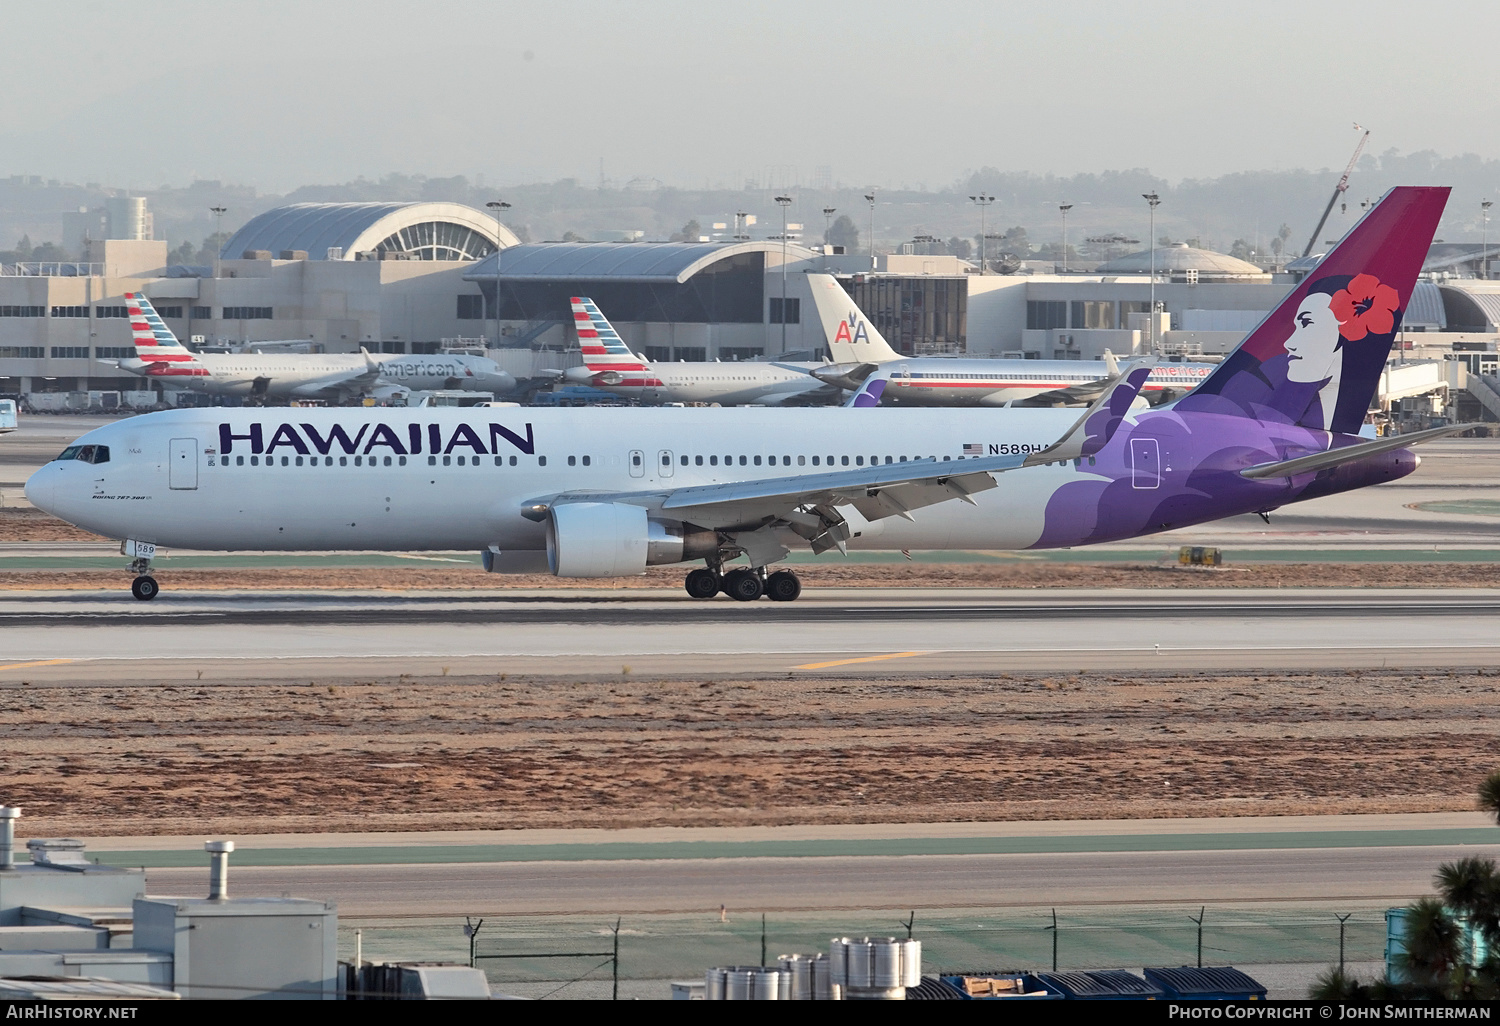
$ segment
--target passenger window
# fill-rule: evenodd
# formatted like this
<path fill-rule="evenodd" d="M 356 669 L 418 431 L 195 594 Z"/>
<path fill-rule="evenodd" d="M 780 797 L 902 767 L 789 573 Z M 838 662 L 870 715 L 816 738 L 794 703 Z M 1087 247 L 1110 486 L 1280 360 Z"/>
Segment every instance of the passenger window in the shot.
<path fill-rule="evenodd" d="M 841 463 L 844 467 L 850 465 L 850 457 L 846 455 L 841 458 Z"/>
<path fill-rule="evenodd" d="M 863 466 L 865 461 L 864 457 L 861 455 L 856 457 L 856 466 Z"/>
<path fill-rule="evenodd" d="M 517 457 L 513 455 L 509 457 L 509 465 L 513 467 L 517 465 Z"/>
<path fill-rule="evenodd" d="M 591 457 L 588 455 L 584 455 L 582 458 L 582 466 L 591 466 Z M 686 459 L 684 456 L 684 464 L 686 463 Z"/>
<path fill-rule="evenodd" d="M 494 458 L 494 465 L 498 467 L 503 466 L 503 457 L 497 455 Z"/>
<path fill-rule="evenodd" d="M 244 456 L 237 456 L 236 459 L 236 466 L 243 466 L 245 461 Z"/>
<path fill-rule="evenodd" d="M 348 456 L 339 456 L 339 466 L 343 467 L 348 465 Z"/>
<path fill-rule="evenodd" d="M 466 465 L 466 457 L 462 455 L 458 455 L 456 459 L 457 465 L 462 466 Z"/>
<path fill-rule="evenodd" d="M 951 460 L 951 456 L 947 455 L 944 455 L 942 459 L 945 463 L 946 462 Z"/>
<path fill-rule="evenodd" d="M 354 458 L 354 466 L 362 466 L 362 456 L 357 454 Z"/>
<path fill-rule="evenodd" d="M 428 466 L 435 466 L 437 462 L 437 457 L 434 455 L 429 455 L 428 460 Z"/>
<path fill-rule="evenodd" d="M 303 457 L 299 455 L 300 456 L 295 457 L 295 466 L 303 466 Z"/>
<path fill-rule="evenodd" d="M 747 457 L 742 454 L 739 458 L 739 466 L 747 466 Z M 757 464 L 759 463 L 759 459 L 757 456 Z"/>
<path fill-rule="evenodd" d="M 385 456 L 383 459 L 383 466 L 389 466 L 392 464 L 392 460 L 390 456 Z M 476 462 L 477 465 L 477 459 Z"/>
<path fill-rule="evenodd" d="M 407 462 L 407 458 L 403 455 L 398 457 L 398 462 L 400 466 L 405 466 Z"/>
<path fill-rule="evenodd" d="M 252 466 L 259 466 L 259 457 L 254 455 L 250 456 L 250 462 Z"/>
<path fill-rule="evenodd" d="M 762 459 L 760 455 L 755 455 L 753 461 L 755 466 L 760 466 L 762 462 Z"/>
<path fill-rule="evenodd" d="M 538 456 L 538 465 L 544 467 L 547 465 L 547 456 Z"/>
<path fill-rule="evenodd" d="M 670 467 L 671 463 L 671 458 L 669 454 L 663 453 L 661 457 L 661 465 L 664 467 Z"/>
<path fill-rule="evenodd" d="M 452 457 L 449 455 L 444 455 L 442 458 L 442 462 L 444 466 L 450 466 L 452 462 Z"/>
<path fill-rule="evenodd" d="M 797 459 L 797 466 L 804 466 L 806 463 L 806 457 L 801 455 Z"/>
<path fill-rule="evenodd" d="M 904 456 L 899 457 L 899 462 L 906 462 L 908 461 L 908 457 Z"/>
<path fill-rule="evenodd" d="M 782 466 L 791 466 L 791 457 L 783 454 L 782 461 Z"/>
<path fill-rule="evenodd" d="M 571 455 L 568 458 L 568 466 L 576 466 L 576 457 Z"/>
<path fill-rule="evenodd" d="M 718 466 L 718 455 L 710 455 L 709 461 L 711 466 Z"/>
<path fill-rule="evenodd" d="M 639 467 L 642 465 L 642 456 L 638 453 L 634 453 L 631 458 L 632 466 Z"/>
<path fill-rule="evenodd" d="M 884 460 L 885 464 L 889 464 L 893 463 L 893 457 L 887 455 Z"/>
<path fill-rule="evenodd" d="M 704 461 L 703 456 L 699 455 L 694 457 L 695 465 L 700 466 L 704 465 Z"/>
<path fill-rule="evenodd" d="M 820 466 L 820 457 L 815 455 L 811 458 L 812 466 Z"/>

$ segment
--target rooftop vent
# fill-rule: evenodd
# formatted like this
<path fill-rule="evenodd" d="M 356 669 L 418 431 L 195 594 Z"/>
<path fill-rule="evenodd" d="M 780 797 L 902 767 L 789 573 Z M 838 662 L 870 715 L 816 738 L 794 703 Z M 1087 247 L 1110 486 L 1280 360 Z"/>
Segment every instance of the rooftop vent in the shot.
<path fill-rule="evenodd" d="M 69 867 L 84 866 L 88 864 L 85 852 L 86 845 L 83 840 L 68 838 L 34 839 L 27 842 L 33 864 Z"/>
<path fill-rule="evenodd" d="M 22 814 L 21 807 L 0 806 L 0 871 L 14 869 L 15 820 Z"/>
<path fill-rule="evenodd" d="M 228 856 L 234 849 L 234 842 L 226 840 L 206 841 L 204 847 L 211 857 L 210 890 L 208 897 L 212 900 L 223 900 L 227 898 L 227 874 Z"/>

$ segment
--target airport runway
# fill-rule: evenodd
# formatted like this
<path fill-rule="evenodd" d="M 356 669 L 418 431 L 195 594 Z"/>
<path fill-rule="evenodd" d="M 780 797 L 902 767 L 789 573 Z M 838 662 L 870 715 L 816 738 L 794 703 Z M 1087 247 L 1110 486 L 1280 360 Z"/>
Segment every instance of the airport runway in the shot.
<path fill-rule="evenodd" d="M 746 858 L 353 866 L 236 867 L 231 870 L 231 892 L 241 896 L 312 895 L 337 902 L 342 916 L 395 916 L 670 913 L 716 909 L 719 905 L 768 911 L 906 908 L 1010 907 L 1182 902 L 1196 904 L 1237 901 L 1406 901 L 1431 892 L 1433 875 L 1439 863 L 1469 856 L 1495 857 L 1500 845 L 1467 845 L 1283 850 L 1100 852 L 1023 855 L 846 856 L 831 858 Z M 196 894 L 206 886 L 207 869 L 148 869 L 148 889 L 155 894 Z"/>
<path fill-rule="evenodd" d="M 792 604 L 700 602 L 641 592 L 438 594 L 167 593 L 149 605 L 112 595 L 58 592 L 11 593 L 0 598 L 0 680 L 162 679 L 202 671 L 205 679 L 438 672 L 618 673 L 625 659 L 635 672 L 967 672 L 972 670 L 1118 667 L 1195 668 L 1493 665 L 1500 652 L 1500 589 L 1410 590 L 1042 591 L 829 589 Z"/>

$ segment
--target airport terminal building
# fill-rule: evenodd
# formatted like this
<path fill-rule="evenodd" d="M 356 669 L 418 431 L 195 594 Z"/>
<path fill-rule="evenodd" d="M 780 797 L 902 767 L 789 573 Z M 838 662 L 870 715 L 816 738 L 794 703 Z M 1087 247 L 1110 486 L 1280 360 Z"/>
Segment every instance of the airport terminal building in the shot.
<path fill-rule="evenodd" d="M 522 244 L 505 226 L 483 211 L 455 203 L 297 203 L 261 213 L 232 235 L 212 267 L 167 266 L 167 243 L 136 238 L 90 242 L 86 262 L 6 265 L 0 271 L 0 395 L 142 388 L 142 379 L 119 371 L 112 361 L 133 355 L 123 295 L 142 291 L 183 341 L 230 348 L 274 341 L 317 352 L 417 353 L 453 346 L 483 346 L 517 378 L 578 363 L 567 300 L 578 294 L 594 298 L 628 344 L 651 360 L 742 360 L 818 353 L 826 342 L 811 308 L 806 273 L 833 272 L 894 347 L 906 354 L 1089 360 L 1156 349 L 1176 358 L 1213 357 L 1229 352 L 1310 266 L 1273 274 L 1223 254 L 1178 245 L 1132 254 L 1085 273 L 989 275 L 957 257 L 896 253 L 877 260 L 778 240 L 673 243 L 595 242 Z M 1500 282 L 1454 277 L 1445 253 L 1409 303 L 1402 360 L 1435 364 L 1391 392 L 1414 396 L 1465 390 L 1462 373 L 1495 375 L 1500 327 Z M 1500 392 L 1492 404 L 1468 412 L 1496 419 Z"/>

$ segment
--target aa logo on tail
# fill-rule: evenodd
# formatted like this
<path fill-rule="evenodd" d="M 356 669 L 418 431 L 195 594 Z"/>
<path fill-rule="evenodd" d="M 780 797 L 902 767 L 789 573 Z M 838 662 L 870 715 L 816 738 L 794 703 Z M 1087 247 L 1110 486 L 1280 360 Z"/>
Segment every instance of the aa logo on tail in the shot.
<path fill-rule="evenodd" d="M 856 313 L 851 313 L 847 319 L 840 321 L 834 342 L 843 342 L 856 343 L 863 342 L 868 343 L 869 339 L 864 322 Z"/>

